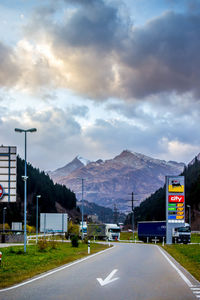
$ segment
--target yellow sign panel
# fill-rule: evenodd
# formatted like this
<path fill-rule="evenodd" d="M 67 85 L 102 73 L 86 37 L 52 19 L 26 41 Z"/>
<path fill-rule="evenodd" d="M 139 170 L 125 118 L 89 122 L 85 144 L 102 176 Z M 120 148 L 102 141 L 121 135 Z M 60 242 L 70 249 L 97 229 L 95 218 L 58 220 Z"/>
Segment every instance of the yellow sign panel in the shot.
<path fill-rule="evenodd" d="M 177 203 L 177 207 L 183 207 L 185 205 L 182 203 Z"/>
<path fill-rule="evenodd" d="M 183 219 L 185 217 L 183 216 L 176 216 L 176 219 Z"/>
<path fill-rule="evenodd" d="M 182 193 L 184 192 L 184 186 L 182 185 L 178 186 L 170 185 L 168 187 L 168 191 L 171 193 L 177 193 L 175 192 Z"/>
<path fill-rule="evenodd" d="M 177 212 L 177 216 L 183 215 L 185 213 L 182 211 L 183 212 L 179 211 Z"/>
<path fill-rule="evenodd" d="M 178 206 L 177 211 L 179 211 L 179 212 L 184 210 L 184 208 L 179 207 Z"/>

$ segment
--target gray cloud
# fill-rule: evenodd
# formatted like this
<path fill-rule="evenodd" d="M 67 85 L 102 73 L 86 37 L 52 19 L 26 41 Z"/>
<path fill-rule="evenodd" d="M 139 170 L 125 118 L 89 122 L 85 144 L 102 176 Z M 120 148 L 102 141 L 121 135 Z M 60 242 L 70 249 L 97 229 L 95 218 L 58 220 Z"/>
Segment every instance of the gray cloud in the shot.
<path fill-rule="evenodd" d="M 20 73 L 20 67 L 17 63 L 17 60 L 15 55 L 11 48 L 7 47 L 7 46 L 0 42 L 0 86 L 3 86 L 10 87 L 16 84 L 16 80 L 19 79 Z"/>
<path fill-rule="evenodd" d="M 75 106 L 73 106 L 69 109 L 70 113 L 74 116 L 87 117 L 87 116 L 89 112 L 89 108 L 86 106 L 85 105 L 79 106 L 73 105 Z"/>
<path fill-rule="evenodd" d="M 45 80 L 54 73 L 60 79 L 54 82 L 58 87 L 61 82 L 62 86 L 73 90 L 84 96 L 96 99 L 106 99 L 110 97 L 118 97 L 124 99 L 139 99 L 165 92 L 169 93 L 174 92 L 181 94 L 191 92 L 198 97 L 200 92 L 199 84 L 200 72 L 198 67 L 200 62 L 199 54 L 200 46 L 200 16 L 189 12 L 184 14 L 168 12 L 148 22 L 144 26 L 133 27 L 129 19 L 125 21 L 121 17 L 119 8 L 112 6 L 103 0 L 95 1 L 85 1 L 87 2 L 76 1 L 75 10 L 63 16 L 59 23 L 53 22 L 53 18 L 49 17 L 55 9 L 46 12 L 46 17 L 42 15 L 37 20 L 33 19 L 29 26 L 29 32 L 33 38 L 35 34 L 40 34 L 50 46 L 55 56 L 63 62 L 64 66 L 62 70 L 49 71 L 47 67 L 37 68 L 36 76 L 41 78 L 40 73 L 42 73 Z M 36 84 L 43 84 L 43 80 L 39 79 Z M 65 1 L 65 3 L 73 5 L 73 1 Z M 48 79 L 48 84 L 53 84 L 53 80 Z M 70 77 L 64 76 L 70 72 Z"/>
<path fill-rule="evenodd" d="M 125 64 L 122 69 L 123 79 L 121 83 L 122 87 L 126 87 L 129 97 L 134 96 L 139 98 L 158 93 L 175 91 L 179 93 L 184 93 L 190 90 L 199 95 L 199 78 L 200 72 L 198 66 L 200 62 L 199 54 L 200 44 L 198 37 L 200 33 L 200 16 L 192 15 L 185 15 L 169 12 L 154 20 L 148 23 L 142 28 L 137 28 L 133 30 L 132 36 L 129 42 L 129 46 L 123 54 L 123 61 Z"/>
<path fill-rule="evenodd" d="M 100 0 L 96 1 L 87 1 L 78 9 L 65 21 L 65 25 L 60 27 L 56 28 L 55 32 L 56 42 L 61 43 L 65 43 L 73 47 L 85 47 L 83 48 L 95 47 L 97 51 L 108 50 L 112 50 L 111 48 L 115 47 L 115 45 L 119 44 L 120 39 L 123 39 L 126 33 L 123 29 L 123 24 L 119 17 L 117 8 L 110 6 L 105 4 L 105 2 Z"/>

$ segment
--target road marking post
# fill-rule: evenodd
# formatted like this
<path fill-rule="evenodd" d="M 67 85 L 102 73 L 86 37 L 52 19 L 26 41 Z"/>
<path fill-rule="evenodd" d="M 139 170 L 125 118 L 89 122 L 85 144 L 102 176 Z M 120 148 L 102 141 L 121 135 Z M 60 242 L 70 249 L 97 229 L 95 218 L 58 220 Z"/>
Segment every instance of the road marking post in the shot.
<path fill-rule="evenodd" d="M 2 259 L 2 252 L 0 252 L 0 265 L 1 267 Z"/>
<path fill-rule="evenodd" d="M 90 254 L 90 240 L 88 240 L 88 254 Z"/>

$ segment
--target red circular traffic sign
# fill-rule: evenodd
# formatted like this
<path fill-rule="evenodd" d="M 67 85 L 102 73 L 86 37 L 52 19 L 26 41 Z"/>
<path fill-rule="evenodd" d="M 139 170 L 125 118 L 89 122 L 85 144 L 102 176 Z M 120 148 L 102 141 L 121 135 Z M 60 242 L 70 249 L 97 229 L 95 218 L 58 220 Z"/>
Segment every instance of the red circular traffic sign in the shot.
<path fill-rule="evenodd" d="M 0 198 L 1 200 L 4 194 L 4 190 L 1 184 L 0 185 Z"/>

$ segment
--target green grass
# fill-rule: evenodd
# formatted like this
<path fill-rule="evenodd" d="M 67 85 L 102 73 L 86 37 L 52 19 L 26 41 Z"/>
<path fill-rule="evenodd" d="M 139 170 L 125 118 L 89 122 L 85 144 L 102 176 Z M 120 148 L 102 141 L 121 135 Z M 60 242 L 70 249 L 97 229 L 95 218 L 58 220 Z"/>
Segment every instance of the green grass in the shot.
<path fill-rule="evenodd" d="M 0 288 L 7 287 L 32 277 L 46 271 L 81 258 L 88 255 L 88 245 L 80 243 L 78 248 L 73 248 L 70 243 L 56 243 L 56 249 L 52 249 L 50 245 L 45 251 L 40 251 L 36 245 L 27 245 L 27 253 L 24 253 L 23 246 L 19 246 L 3 248 L 0 248 L 0 250 L 2 253 L 2 263 L 0 269 Z M 91 243 L 91 254 L 98 252 L 107 248 L 106 245 Z"/>
<path fill-rule="evenodd" d="M 200 234 L 196 233 L 192 233 L 191 236 L 191 243 L 200 243 Z"/>
<path fill-rule="evenodd" d="M 121 232 L 120 235 L 120 239 L 121 241 L 126 240 L 133 240 L 133 233 L 131 232 L 125 231 L 127 232 Z M 136 240 L 138 240 L 138 238 L 137 233 L 134 233 L 134 241 L 136 236 Z"/>
<path fill-rule="evenodd" d="M 163 248 L 172 256 L 186 269 L 198 280 L 200 281 L 200 245 L 193 245 L 187 244 L 189 245 L 178 244 L 175 244 L 171 245 L 165 245 Z"/>

